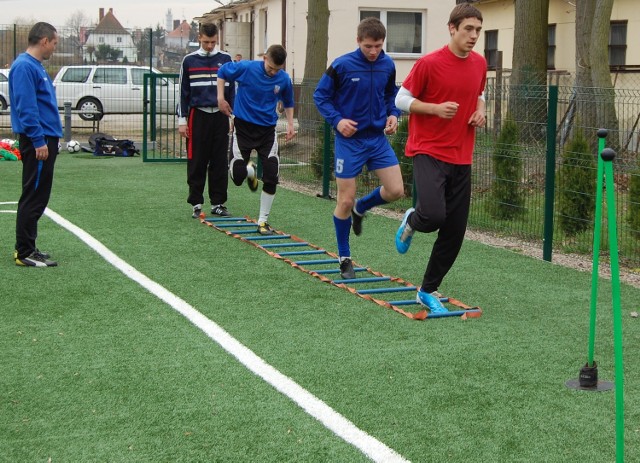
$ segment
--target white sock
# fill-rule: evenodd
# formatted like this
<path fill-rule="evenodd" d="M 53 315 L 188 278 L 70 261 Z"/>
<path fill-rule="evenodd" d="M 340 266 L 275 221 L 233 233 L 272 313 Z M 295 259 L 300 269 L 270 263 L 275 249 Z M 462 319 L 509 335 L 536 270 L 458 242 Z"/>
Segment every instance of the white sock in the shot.
<path fill-rule="evenodd" d="M 259 216 L 258 223 L 268 222 L 268 219 L 275 195 L 271 195 L 267 193 L 263 190 L 261 193 L 260 208 L 260 212 Z"/>

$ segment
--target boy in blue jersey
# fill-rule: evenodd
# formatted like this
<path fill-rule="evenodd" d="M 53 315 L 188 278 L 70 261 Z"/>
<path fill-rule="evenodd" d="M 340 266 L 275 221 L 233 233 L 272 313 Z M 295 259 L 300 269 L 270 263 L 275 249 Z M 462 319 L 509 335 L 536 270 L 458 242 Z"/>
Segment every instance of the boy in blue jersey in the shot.
<path fill-rule="evenodd" d="M 350 250 L 349 237 L 352 225 L 355 235 L 361 235 L 363 217 L 368 209 L 400 199 L 405 192 L 398 160 L 385 135 L 394 134 L 397 129 L 400 112 L 394 104 L 397 91 L 395 65 L 382 49 L 386 34 L 386 30 L 382 22 L 375 18 L 366 18 L 358 24 L 357 37 L 358 49 L 337 58 L 329 67 L 321 78 L 314 93 L 314 101 L 320 113 L 335 130 L 335 172 L 337 187 L 337 201 L 333 218 L 340 260 L 340 272 L 343 279 L 355 278 Z M 378 176 L 382 186 L 356 201 L 356 179 L 365 165 Z"/>
<path fill-rule="evenodd" d="M 226 207 L 228 183 L 228 148 L 230 125 L 229 118 L 219 111 L 217 97 L 217 72 L 222 65 L 232 60 L 230 55 L 217 49 L 218 29 L 214 23 L 205 23 L 200 25 L 199 35 L 200 49 L 183 57 L 180 73 L 180 100 L 178 108 L 178 127 L 180 135 L 187 139 L 187 179 L 189 190 L 187 201 L 193 208 L 192 218 L 200 217 L 204 200 L 204 188 L 208 176 L 208 194 L 211 204 L 211 214 L 226 217 L 231 216 Z M 226 86 L 225 95 L 228 101 L 233 101 L 234 86 Z"/>
<path fill-rule="evenodd" d="M 253 162 L 249 160 L 251 151 L 255 149 L 261 162 L 263 171 L 262 177 L 263 183 L 258 221 L 258 234 L 271 235 L 273 231 L 268 222 L 279 178 L 279 156 L 277 136 L 275 131 L 278 118 L 276 109 L 279 101 L 282 101 L 287 121 L 286 141 L 293 139 L 295 135 L 293 117 L 294 108 L 293 85 L 289 75 L 283 70 L 287 54 L 286 50 L 280 45 L 271 45 L 261 60 L 244 60 L 226 64 L 218 70 L 218 101 L 220 109 L 225 115 L 232 116 L 232 109 L 224 94 L 225 85 L 229 82 L 236 82 L 237 92 L 233 106 L 233 119 L 235 129 L 233 139 L 233 155 L 229 167 L 231 177 L 235 185 L 240 186 L 246 178 L 250 189 L 254 192 L 258 186 L 256 167 Z"/>
<path fill-rule="evenodd" d="M 11 105 L 11 123 L 13 132 L 18 135 L 23 168 L 22 177 L 22 193 L 18 204 L 16 226 L 16 240 L 14 258 L 16 265 L 30 267 L 50 267 L 57 266 L 57 262 L 50 260 L 49 254 L 39 251 L 36 245 L 38 222 L 49 202 L 53 180 L 54 166 L 58 152 L 58 143 L 63 134 L 54 87 L 42 63 L 51 57 L 57 46 L 58 38 L 56 29 L 48 23 L 38 22 L 31 29 L 28 35 L 28 46 L 26 52 L 19 55 L 10 68 L 9 89 Z"/>

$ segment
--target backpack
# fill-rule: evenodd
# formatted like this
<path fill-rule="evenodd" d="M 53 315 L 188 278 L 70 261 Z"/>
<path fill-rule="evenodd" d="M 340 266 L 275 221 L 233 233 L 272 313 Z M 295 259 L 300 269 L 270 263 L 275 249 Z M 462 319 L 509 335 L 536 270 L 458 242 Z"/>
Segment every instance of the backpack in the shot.
<path fill-rule="evenodd" d="M 119 140 L 109 135 L 101 133 L 94 133 L 89 138 L 89 144 L 92 149 L 95 156 L 108 156 L 131 157 L 140 152 L 137 150 L 133 141 L 126 139 Z"/>

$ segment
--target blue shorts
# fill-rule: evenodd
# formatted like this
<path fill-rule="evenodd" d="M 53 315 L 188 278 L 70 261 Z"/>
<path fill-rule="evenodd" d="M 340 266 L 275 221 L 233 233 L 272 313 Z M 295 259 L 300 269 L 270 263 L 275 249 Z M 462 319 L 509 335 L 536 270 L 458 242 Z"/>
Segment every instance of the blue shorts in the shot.
<path fill-rule="evenodd" d="M 347 138 L 336 136 L 335 141 L 335 176 L 338 178 L 354 178 L 360 174 L 364 165 L 366 165 L 368 170 L 372 171 L 393 166 L 399 164 L 397 157 L 390 144 L 386 136 L 380 135 L 379 137 L 369 138 Z"/>

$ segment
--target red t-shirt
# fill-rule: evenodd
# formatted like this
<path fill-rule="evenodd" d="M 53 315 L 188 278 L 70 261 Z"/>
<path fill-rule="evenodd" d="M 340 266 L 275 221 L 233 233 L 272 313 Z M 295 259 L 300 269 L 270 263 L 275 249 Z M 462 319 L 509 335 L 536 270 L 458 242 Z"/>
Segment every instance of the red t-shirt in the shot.
<path fill-rule="evenodd" d="M 428 154 L 439 160 L 449 163 L 463 165 L 472 163 L 473 152 L 475 140 L 475 127 L 468 124 L 468 120 L 476 110 L 478 99 L 485 89 L 487 63 L 482 55 L 472 51 L 466 58 L 460 58 L 450 51 L 447 45 L 443 47 L 422 57 L 416 62 L 402 86 L 422 102 L 438 104 L 448 101 L 457 102 L 459 106 L 456 115 L 451 119 L 443 119 L 438 116 L 412 113 L 409 118 L 409 134 L 406 146 L 406 155 Z"/>

